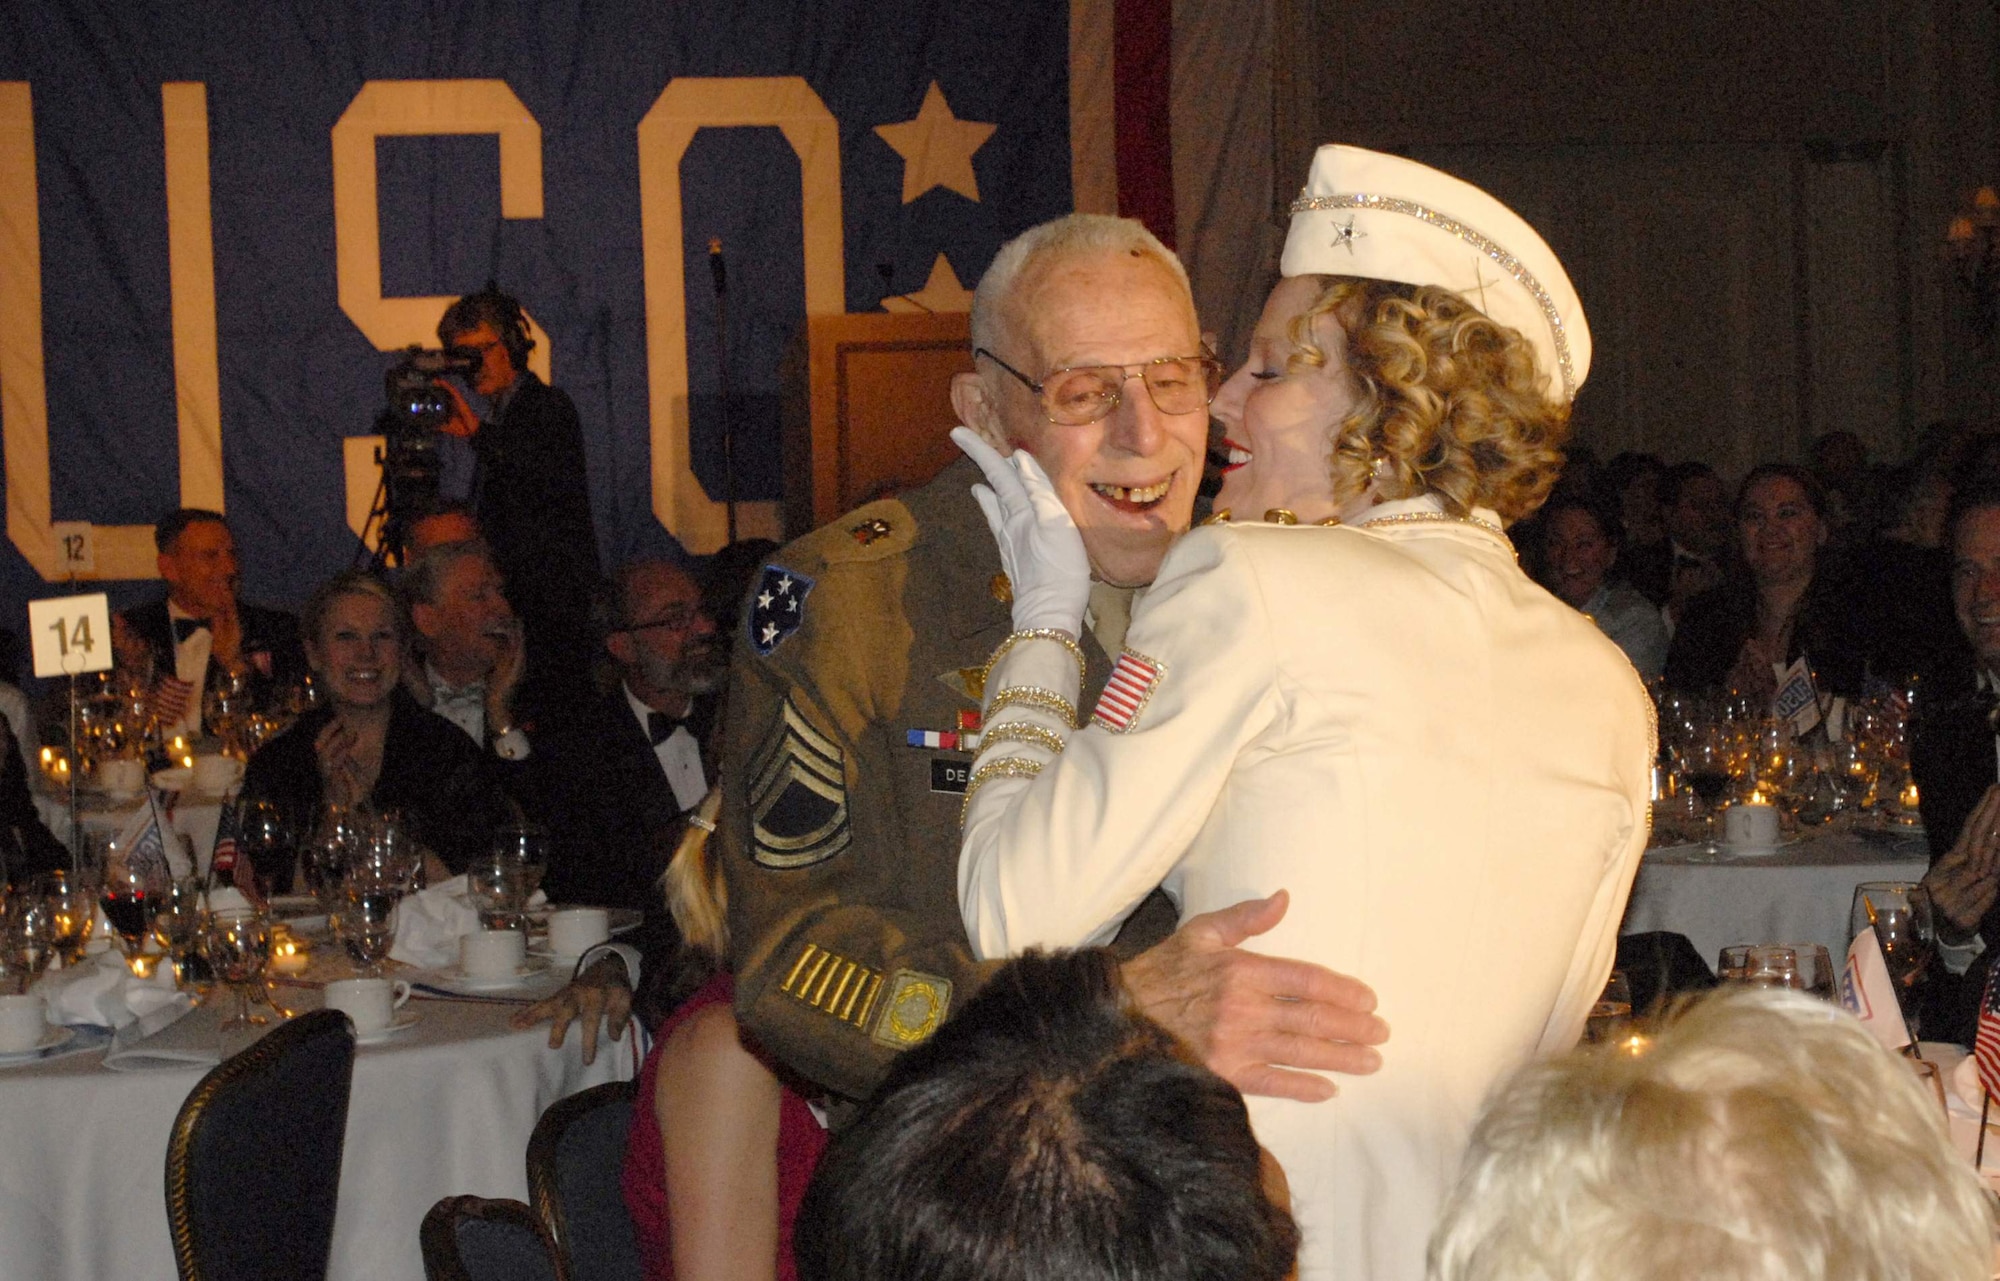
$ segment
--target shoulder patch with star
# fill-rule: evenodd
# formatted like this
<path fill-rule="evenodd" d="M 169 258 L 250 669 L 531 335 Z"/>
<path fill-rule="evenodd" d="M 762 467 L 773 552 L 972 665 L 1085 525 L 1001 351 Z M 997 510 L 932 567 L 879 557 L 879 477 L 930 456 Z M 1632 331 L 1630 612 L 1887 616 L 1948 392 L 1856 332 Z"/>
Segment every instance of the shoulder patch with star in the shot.
<path fill-rule="evenodd" d="M 799 628 L 805 617 L 805 600 L 815 584 L 813 579 L 776 565 L 766 565 L 756 589 L 748 616 L 748 640 L 758 655 L 767 657 Z"/>

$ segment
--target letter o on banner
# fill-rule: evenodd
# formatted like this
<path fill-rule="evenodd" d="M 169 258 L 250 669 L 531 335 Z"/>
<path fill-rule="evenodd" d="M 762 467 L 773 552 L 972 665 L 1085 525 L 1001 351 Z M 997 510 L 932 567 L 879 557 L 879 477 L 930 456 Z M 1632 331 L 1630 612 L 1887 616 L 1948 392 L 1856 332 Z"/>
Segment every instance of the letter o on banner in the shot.
<path fill-rule="evenodd" d="M 840 158 L 837 120 L 802 77 L 680 78 L 671 81 L 638 125 L 650 415 L 652 502 L 655 515 L 690 553 L 709 554 L 724 545 L 727 533 L 726 509 L 707 495 L 692 470 L 689 442 L 688 375 L 680 163 L 698 130 L 707 127 L 777 126 L 801 164 L 805 305 L 807 315 L 839 314 L 845 310 Z M 739 503 L 739 532 L 745 536 L 782 537 L 776 503 Z"/>

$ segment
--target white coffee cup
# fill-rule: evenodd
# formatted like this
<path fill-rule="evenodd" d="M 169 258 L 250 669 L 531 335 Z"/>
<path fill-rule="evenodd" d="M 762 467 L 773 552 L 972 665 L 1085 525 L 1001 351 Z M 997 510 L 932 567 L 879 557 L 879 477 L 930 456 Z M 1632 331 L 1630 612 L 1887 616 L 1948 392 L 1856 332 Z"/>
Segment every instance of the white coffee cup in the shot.
<path fill-rule="evenodd" d="M 580 907 L 551 912 L 548 924 L 548 940 L 551 954 L 562 957 L 578 957 L 589 948 L 609 939 L 608 912 L 604 908 Z"/>
<path fill-rule="evenodd" d="M 97 780 L 102 792 L 114 797 L 127 797 L 136 796 L 146 783 L 144 762 L 136 758 L 115 758 L 100 762 L 97 768 Z"/>
<path fill-rule="evenodd" d="M 357 1034 L 368 1034 L 388 1027 L 394 1011 L 410 1000 L 411 988 L 408 982 L 383 978 L 355 978 L 329 982 L 324 989 L 324 1007 L 343 1011 L 353 1021 Z"/>
<path fill-rule="evenodd" d="M 1769 804 L 1737 804 L 1729 807 L 1724 814 L 1725 840 L 1731 845 L 1752 848 L 1770 847 L 1778 844 L 1780 837 L 1779 819 L 1776 807 Z"/>
<path fill-rule="evenodd" d="M 464 935 L 461 940 L 461 969 L 466 976 L 478 978 L 513 977 L 518 973 L 525 958 L 525 932 L 508 929 L 478 931 Z"/>
<path fill-rule="evenodd" d="M 193 782 L 198 791 L 212 795 L 218 795 L 228 789 L 237 779 L 241 767 L 238 761 L 226 755 L 213 754 L 194 757 Z"/>
<path fill-rule="evenodd" d="M 44 998 L 39 994 L 0 995 L 0 1053 L 13 1053 L 31 1050 L 40 1045 L 48 1030 Z"/>

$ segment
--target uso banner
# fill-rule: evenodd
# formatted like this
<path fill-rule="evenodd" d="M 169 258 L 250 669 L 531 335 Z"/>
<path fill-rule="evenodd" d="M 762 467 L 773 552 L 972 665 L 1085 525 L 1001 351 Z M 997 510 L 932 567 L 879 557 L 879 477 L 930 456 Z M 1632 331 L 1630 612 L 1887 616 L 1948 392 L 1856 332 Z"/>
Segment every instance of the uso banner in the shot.
<path fill-rule="evenodd" d="M 723 541 L 715 308 L 708 244 L 721 240 L 728 269 L 728 344 L 746 532 L 776 530 L 779 357 L 806 315 L 920 306 L 956 310 L 1004 238 L 1071 207 L 1067 5 L 993 0 L 737 0 L 724 4 L 626 0 L 413 4 L 398 0 L 19 0 L 0 9 L 0 429 L 4 429 L 5 549 L 0 552 L 0 626 L 22 627 L 22 603 L 62 576 L 62 534 L 88 524 L 98 580 L 152 578 L 151 520 L 177 505 L 224 508 L 237 534 L 249 598 L 290 605 L 353 558 L 374 479 L 371 438 L 394 348 L 436 344 L 435 322 L 451 299 L 492 282 L 523 300 L 538 344 L 530 364 L 578 403 L 603 554 L 711 552 Z M 470 482 L 470 452 L 448 441 L 446 495 Z M 115 604 L 146 589 L 114 585 Z"/>

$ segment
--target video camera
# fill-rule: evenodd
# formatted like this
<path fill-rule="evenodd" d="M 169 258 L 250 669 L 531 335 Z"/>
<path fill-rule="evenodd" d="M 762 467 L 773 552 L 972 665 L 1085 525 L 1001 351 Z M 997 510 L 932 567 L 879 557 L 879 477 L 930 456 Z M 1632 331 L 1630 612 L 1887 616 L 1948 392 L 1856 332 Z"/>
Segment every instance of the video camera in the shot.
<path fill-rule="evenodd" d="M 384 440 L 377 457 L 382 469 L 382 480 L 369 524 L 380 522 L 380 542 L 373 558 L 378 565 L 401 561 L 409 524 L 438 498 L 442 466 L 436 437 L 451 416 L 452 402 L 437 381 L 446 376 L 469 376 L 479 368 L 480 354 L 462 349 L 428 349 L 412 344 L 385 374 L 386 407 L 377 416 L 375 428 Z"/>

